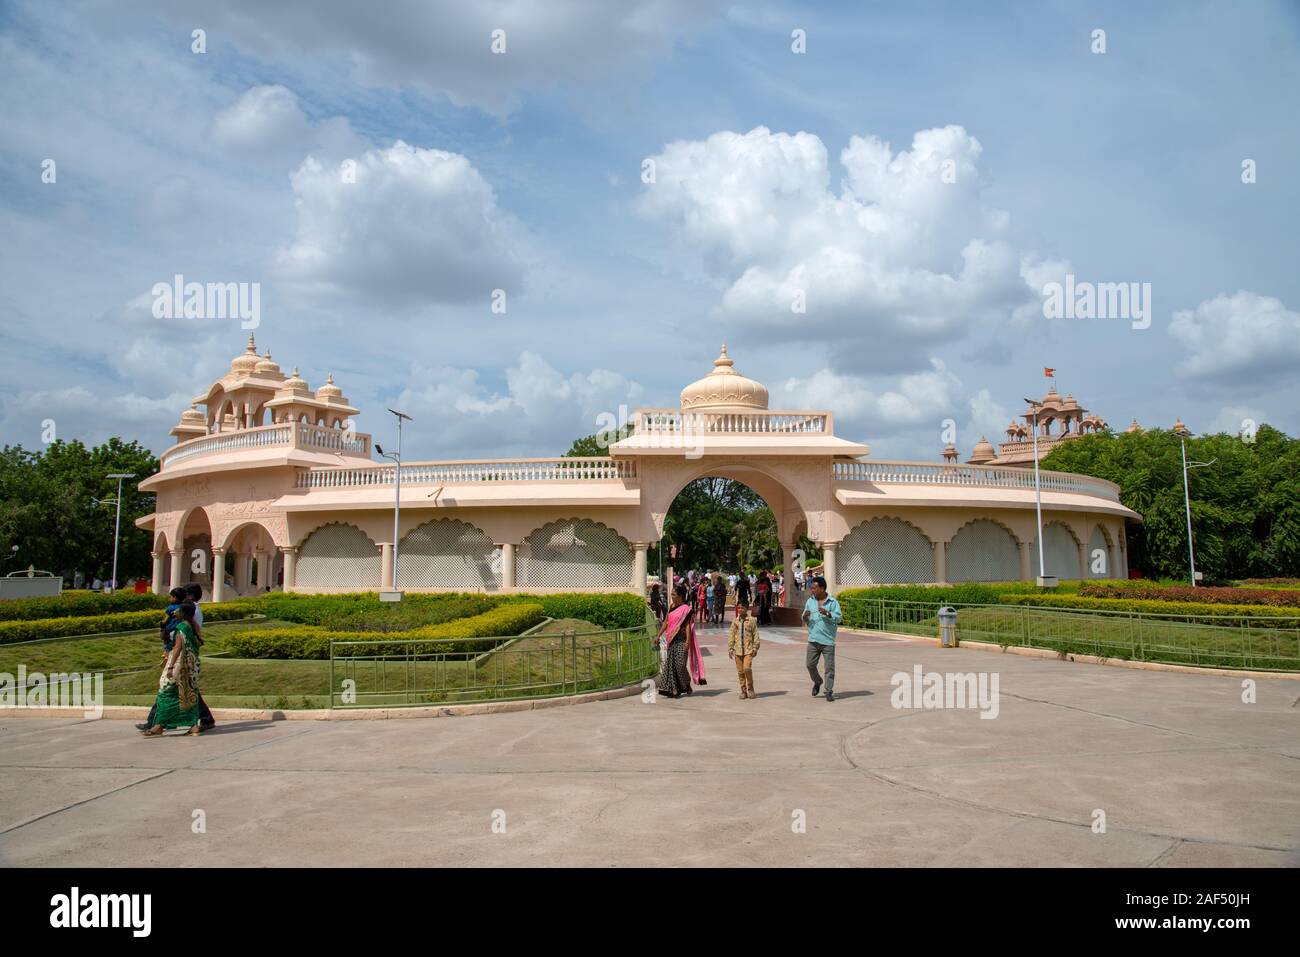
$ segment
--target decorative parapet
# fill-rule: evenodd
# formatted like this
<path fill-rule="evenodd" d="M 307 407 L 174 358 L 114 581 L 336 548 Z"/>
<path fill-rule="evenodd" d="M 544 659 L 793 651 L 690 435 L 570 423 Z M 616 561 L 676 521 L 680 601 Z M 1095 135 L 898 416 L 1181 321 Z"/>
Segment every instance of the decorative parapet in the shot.
<path fill-rule="evenodd" d="M 209 435 L 179 443 L 162 454 L 160 468 L 164 470 L 193 457 L 244 451 L 263 448 L 282 447 L 318 452 L 335 452 L 347 455 L 370 457 L 371 437 L 365 434 L 301 423 L 283 423 Z"/>
<path fill-rule="evenodd" d="M 732 412 L 688 412 L 678 409 L 638 409 L 634 418 L 635 434 L 674 434 L 697 435 L 720 434 L 761 434 L 768 435 L 791 434 L 833 434 L 833 415 L 828 412 L 790 412 L 774 411 Z"/>
<path fill-rule="evenodd" d="M 942 485 L 974 487 L 1034 489 L 1034 470 L 1014 467 L 954 465 L 905 462 L 871 461 L 867 462 L 836 462 L 833 466 L 833 480 L 840 482 L 860 481 L 881 484 Z M 1119 502 L 1119 489 L 1115 484 L 1102 479 L 1067 473 L 1039 471 L 1041 489 L 1091 495 Z"/>
<path fill-rule="evenodd" d="M 562 457 L 547 459 L 457 461 L 403 464 L 402 469 L 402 485 L 549 482 L 600 482 L 636 479 L 636 462 L 631 460 L 616 460 L 605 457 L 593 458 Z M 305 470 L 298 475 L 295 484 L 298 489 L 353 488 L 394 485 L 395 465 L 378 465 L 373 467 L 355 468 L 322 467 Z"/>

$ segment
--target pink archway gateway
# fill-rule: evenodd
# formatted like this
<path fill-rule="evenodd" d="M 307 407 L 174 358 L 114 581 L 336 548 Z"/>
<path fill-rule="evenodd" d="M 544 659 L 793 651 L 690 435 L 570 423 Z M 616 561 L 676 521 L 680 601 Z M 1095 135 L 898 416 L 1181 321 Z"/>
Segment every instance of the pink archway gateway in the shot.
<path fill-rule="evenodd" d="M 420 543 L 398 571 L 399 586 L 422 590 L 645 590 L 648 547 L 662 537 L 663 521 L 675 496 L 694 478 L 719 475 L 746 483 L 772 506 L 786 560 L 801 529 L 824 550 L 824 572 L 834 587 L 848 584 L 839 567 L 903 568 L 932 582 L 947 581 L 947 549 L 964 526 L 981 519 L 1006 529 L 1019 554 L 1015 569 L 1005 557 L 989 574 L 1028 578 L 1028 547 L 1036 538 L 1032 472 L 1023 468 L 873 460 L 868 445 L 839 437 L 830 410 L 770 410 L 765 386 L 738 373 L 724 345 L 709 374 L 683 388 L 678 407 L 637 409 L 632 432 L 601 456 L 408 462 L 403 465 L 400 538 Z M 248 347 L 172 430 L 179 441 L 162 455 L 161 471 L 140 486 L 157 494 L 157 511 L 138 522 L 174 544 L 182 517 L 201 507 L 221 548 L 264 548 L 288 591 L 371 591 L 392 586 L 394 466 L 371 458 L 371 437 L 349 427 L 355 410 L 331 379 L 313 393 L 296 369 L 287 377 L 268 356 L 258 357 L 250 336 Z M 1079 542 L 1088 542 L 1099 525 L 1104 539 L 1117 544 L 1110 577 L 1127 577 L 1124 524 L 1141 518 L 1120 503 L 1117 486 L 1099 479 L 1063 473 L 1043 473 L 1044 520 L 1063 523 Z M 875 518 L 896 518 L 917 529 L 934 550 L 928 566 L 916 555 L 892 564 L 877 554 L 838 554 L 841 546 L 867 550 L 900 547 L 888 536 L 849 533 Z M 200 424 L 213 419 L 196 409 L 207 402 L 272 412 L 269 426 L 235 415 L 231 429 L 212 435 Z M 312 585 L 298 582 L 299 553 L 314 531 L 332 525 L 352 525 L 358 535 L 317 537 L 309 550 Z M 418 585 L 403 585 L 403 568 Z"/>

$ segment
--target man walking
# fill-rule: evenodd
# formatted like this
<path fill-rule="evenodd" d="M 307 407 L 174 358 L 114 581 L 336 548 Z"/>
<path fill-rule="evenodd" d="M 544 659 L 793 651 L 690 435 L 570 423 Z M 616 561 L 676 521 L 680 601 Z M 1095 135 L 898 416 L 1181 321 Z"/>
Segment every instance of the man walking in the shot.
<path fill-rule="evenodd" d="M 838 601 L 829 595 L 825 578 L 818 575 L 811 580 L 812 596 L 806 602 L 802 617 L 808 628 L 809 635 L 806 656 L 806 665 L 813 684 L 812 693 L 814 697 L 818 695 L 823 683 L 823 677 L 818 668 L 818 658 L 825 659 L 825 671 L 826 701 L 835 701 L 833 692 L 835 669 L 835 638 L 838 626 L 842 620 L 842 612 Z"/>

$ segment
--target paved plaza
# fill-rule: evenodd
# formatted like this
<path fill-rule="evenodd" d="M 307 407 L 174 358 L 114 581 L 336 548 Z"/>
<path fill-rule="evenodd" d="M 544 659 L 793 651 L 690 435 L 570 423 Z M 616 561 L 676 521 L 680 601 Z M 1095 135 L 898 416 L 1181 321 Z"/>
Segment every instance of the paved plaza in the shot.
<path fill-rule="evenodd" d="M 463 717 L 374 721 L 226 721 L 198 739 L 143 740 L 128 722 L 3 717 L 0 728 L 0 863 L 11 865 L 167 865 L 182 844 L 193 865 L 597 865 L 910 865 L 1297 866 L 1300 855 L 1300 681 L 1259 679 L 1257 703 L 1243 704 L 1240 678 L 1132 670 L 971 649 L 940 650 L 933 643 L 840 632 L 836 702 L 811 698 L 799 630 L 768 629 L 755 669 L 758 700 L 740 700 L 720 632 L 704 632 L 710 682 L 687 700 L 646 703 L 636 696 L 569 707 Z M 978 710 L 898 710 L 891 705 L 891 676 L 920 664 L 924 671 L 997 672 L 1000 695 L 997 719 L 982 719 Z M 1092 830 L 1096 811 L 1105 813 L 1105 833 Z M 192 833 L 198 810 L 207 833 Z"/>

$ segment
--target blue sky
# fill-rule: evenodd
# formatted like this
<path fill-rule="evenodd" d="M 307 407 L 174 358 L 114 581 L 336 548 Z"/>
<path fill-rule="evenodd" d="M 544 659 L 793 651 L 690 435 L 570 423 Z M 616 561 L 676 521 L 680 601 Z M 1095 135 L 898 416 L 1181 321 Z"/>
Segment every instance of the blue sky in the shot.
<path fill-rule="evenodd" d="M 1300 271 L 1295 268 L 1300 159 L 1300 13 L 1295 3 L 1112 3 L 735 4 L 662 0 L 609 3 L 228 2 L 219 6 L 156 1 L 125 5 L 12 3 L 0 10 L 0 207 L 5 255 L 0 260 L 0 442 L 38 446 L 47 419 L 62 438 L 124 435 L 161 450 L 178 415 L 244 348 L 238 321 L 153 319 L 148 290 L 179 272 L 196 281 L 261 283 L 259 346 L 318 386 L 331 371 L 379 441 L 392 429 L 381 409 L 398 403 L 416 416 L 412 454 L 429 458 L 557 454 L 620 405 L 670 405 L 727 342 L 739 370 L 768 384 L 774 407 L 830 407 L 842 433 L 871 444 L 875 457 L 937 459 L 943 420 L 955 420 L 963 456 L 983 433 L 995 440 L 1054 365 L 1060 386 L 1115 426 L 1187 422 L 1196 430 L 1237 430 L 1245 417 L 1299 431 Z M 1152 325 L 1143 330 L 1122 319 L 1049 320 L 1042 315 L 1042 285 L 1069 272 L 1082 281 L 1151 283 Z M 507 314 L 490 311 L 492 289 L 507 290 Z M 806 291 L 807 313 L 790 312 L 790 290 Z M 339 182 L 345 160 L 363 171 L 358 183 Z M 206 30 L 207 53 L 191 52 L 192 29 Z M 1257 183 L 1241 183 L 1243 160 L 1256 161 Z M 41 182 L 43 160 L 57 161 L 57 182 Z M 495 28 L 506 30 L 506 53 L 489 50 Z M 807 53 L 791 52 L 793 30 L 805 31 Z M 1106 53 L 1091 52 L 1093 30 L 1105 30 Z M 659 175 L 642 182 L 647 157 Z M 955 183 L 938 175 L 952 159 Z"/>

